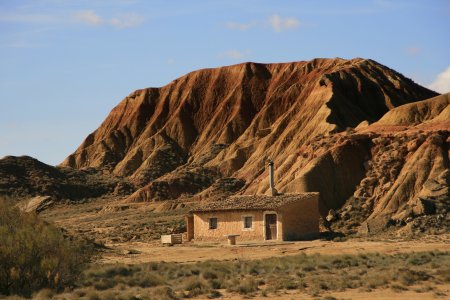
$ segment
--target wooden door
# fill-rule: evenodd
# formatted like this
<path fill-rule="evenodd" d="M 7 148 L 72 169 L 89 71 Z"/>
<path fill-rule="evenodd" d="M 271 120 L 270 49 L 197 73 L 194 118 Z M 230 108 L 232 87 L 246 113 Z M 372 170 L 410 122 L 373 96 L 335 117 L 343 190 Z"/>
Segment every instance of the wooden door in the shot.
<path fill-rule="evenodd" d="M 266 236 L 266 240 L 276 240 L 277 238 L 277 215 L 275 214 L 266 214 L 265 217 L 265 222 Z"/>
<path fill-rule="evenodd" d="M 194 219 L 193 215 L 188 215 L 187 217 L 186 215 L 186 219 L 187 235 L 187 241 L 191 241 L 194 237 Z"/>

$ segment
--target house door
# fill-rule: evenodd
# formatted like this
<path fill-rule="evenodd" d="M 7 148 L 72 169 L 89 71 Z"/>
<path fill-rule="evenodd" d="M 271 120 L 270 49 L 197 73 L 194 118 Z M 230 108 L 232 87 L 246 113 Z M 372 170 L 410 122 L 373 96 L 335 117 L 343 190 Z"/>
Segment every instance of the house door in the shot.
<path fill-rule="evenodd" d="M 276 240 L 277 238 L 277 215 L 275 214 L 266 214 L 265 217 L 265 226 L 266 236 L 266 240 Z"/>
<path fill-rule="evenodd" d="M 194 238 L 194 219 L 193 215 L 188 215 L 187 217 L 186 215 L 186 219 L 187 235 L 187 240 L 190 241 Z"/>

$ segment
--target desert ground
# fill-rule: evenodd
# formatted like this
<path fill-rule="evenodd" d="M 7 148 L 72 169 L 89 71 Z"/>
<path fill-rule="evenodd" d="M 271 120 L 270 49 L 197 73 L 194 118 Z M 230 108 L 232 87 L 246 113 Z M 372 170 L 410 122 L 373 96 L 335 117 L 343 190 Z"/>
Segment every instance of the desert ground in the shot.
<path fill-rule="evenodd" d="M 60 204 L 42 212 L 41 217 L 55 224 L 69 234 L 85 237 L 96 242 L 100 251 L 90 269 L 115 268 L 122 266 L 140 268 L 149 264 L 169 264 L 175 268 L 188 265 L 192 268 L 203 263 L 215 262 L 229 264 L 252 261 L 262 261 L 275 258 L 284 259 L 290 257 L 294 259 L 300 255 L 308 257 L 331 257 L 371 255 L 392 256 L 408 253 L 411 255 L 423 253 L 446 253 L 440 270 L 449 276 L 448 257 L 450 250 L 450 234 L 424 235 L 415 237 L 391 236 L 355 236 L 348 238 L 321 238 L 310 241 L 249 243 L 237 240 L 237 245 L 229 246 L 225 240 L 221 243 L 200 243 L 190 242 L 171 246 L 161 245 L 159 235 L 184 231 L 184 216 L 189 209 L 189 203 L 178 205 L 178 209 L 170 210 L 166 203 L 140 203 L 136 204 L 122 203 L 119 198 L 113 200 L 105 198 L 86 201 L 78 204 Z M 246 294 L 241 294 L 226 288 L 216 289 L 219 293 L 216 298 L 227 299 L 258 298 L 289 299 L 420 299 L 447 298 L 450 294 L 450 285 L 447 281 L 427 281 L 412 282 L 409 286 L 384 285 L 373 288 L 352 288 L 325 290 L 315 294 L 297 289 L 280 289 L 263 294 L 254 292 Z M 75 295 L 89 299 L 95 298 L 104 299 L 126 293 L 158 295 L 151 293 L 152 289 L 138 288 L 126 289 L 121 291 L 116 288 L 95 290 L 97 289 L 79 289 L 72 293 L 59 295 L 59 297 L 71 298 Z M 200 294 L 188 296 L 195 299 L 211 299 L 211 295 Z M 166 293 L 160 297 L 165 299 Z"/>
<path fill-rule="evenodd" d="M 319 253 L 325 255 L 371 253 L 376 252 L 390 254 L 406 252 L 435 251 L 450 251 L 450 234 L 412 236 L 393 235 L 361 236 L 355 236 L 349 239 L 337 237 L 333 239 L 323 238 L 311 241 L 249 243 L 237 241 L 237 245 L 232 247 L 227 245 L 226 239 L 221 243 L 190 242 L 170 247 L 161 245 L 159 238 L 161 234 L 180 233 L 185 231 L 184 216 L 189 210 L 189 202 L 177 209 L 171 210 L 166 202 L 158 203 L 146 203 L 124 204 L 116 200 L 113 205 L 110 198 L 91 200 L 83 203 L 58 205 L 41 213 L 41 217 L 54 223 L 70 234 L 83 236 L 105 246 L 106 251 L 102 255 L 101 261 L 107 263 L 115 262 L 138 263 L 157 261 L 184 262 L 195 262 L 213 259 L 227 260 L 236 259 L 258 259 L 275 256 L 293 255 L 302 253 L 309 254 Z"/>
<path fill-rule="evenodd" d="M 442 251 L 450 251 L 450 235 L 444 235 L 417 240 L 403 241 L 386 240 L 376 241 L 371 241 L 360 239 L 352 239 L 342 242 L 319 240 L 309 241 L 287 242 L 245 243 L 230 246 L 224 242 L 220 244 L 196 243 L 189 243 L 180 245 L 166 246 L 157 245 L 153 243 L 131 242 L 111 244 L 107 245 L 113 251 L 104 253 L 98 261 L 102 263 L 117 263 L 134 264 L 163 261 L 167 262 L 190 263 L 212 260 L 221 260 L 225 261 L 262 259 L 272 257 L 281 257 L 291 255 L 303 254 L 340 255 L 347 254 L 351 255 L 369 253 L 395 254 L 409 252 Z"/>

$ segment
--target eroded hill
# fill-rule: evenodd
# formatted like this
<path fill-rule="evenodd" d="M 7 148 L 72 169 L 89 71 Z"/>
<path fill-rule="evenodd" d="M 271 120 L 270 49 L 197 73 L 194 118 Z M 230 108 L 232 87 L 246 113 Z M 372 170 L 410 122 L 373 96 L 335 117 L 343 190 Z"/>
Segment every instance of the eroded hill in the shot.
<path fill-rule="evenodd" d="M 299 171 L 294 162 L 302 158 L 301 148 L 315 137 L 341 131 L 349 127 L 355 127 L 363 121 L 375 122 L 391 109 L 400 105 L 433 97 L 435 93 L 420 86 L 396 72 L 372 60 L 360 59 L 316 59 L 306 62 L 271 64 L 246 63 L 222 68 L 201 70 L 190 73 L 161 88 L 150 88 L 136 91 L 119 103 L 97 130 L 90 134 L 77 150 L 64 161 L 61 165 L 76 168 L 98 167 L 114 175 L 128 177 L 138 189 L 127 201 L 148 201 L 170 199 L 195 195 L 200 196 L 211 195 L 213 191 L 233 193 L 241 189 L 246 193 L 265 193 L 268 188 L 265 171 L 266 160 L 273 159 L 278 166 L 277 175 L 281 182 L 295 180 L 293 174 Z"/>

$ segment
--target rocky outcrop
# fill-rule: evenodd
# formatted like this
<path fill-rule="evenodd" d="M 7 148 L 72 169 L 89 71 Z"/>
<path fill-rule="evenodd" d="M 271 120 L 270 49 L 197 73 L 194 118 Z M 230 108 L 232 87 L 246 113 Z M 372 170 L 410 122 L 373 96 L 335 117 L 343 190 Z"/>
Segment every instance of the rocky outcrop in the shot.
<path fill-rule="evenodd" d="M 429 125 L 435 123 L 439 123 L 441 126 L 450 124 L 450 93 L 440 95 L 432 98 L 417 102 L 403 105 L 386 113 L 374 126 L 396 126 L 401 125 L 405 126 L 420 125 Z"/>
<path fill-rule="evenodd" d="M 421 216 L 430 215 L 440 216 L 442 220 L 446 219 L 450 209 L 449 177 L 450 159 L 449 151 L 450 145 L 450 130 L 426 131 L 410 129 L 406 130 L 377 133 L 366 133 L 335 134 L 307 145 L 303 150 L 306 157 L 313 153 L 318 153 L 317 157 L 311 159 L 281 191 L 286 192 L 320 192 L 320 210 L 323 217 L 331 220 L 334 229 L 352 232 L 369 233 L 376 233 L 385 229 L 391 225 L 408 223 Z M 339 212 L 331 218 L 330 210 Z"/>
<path fill-rule="evenodd" d="M 318 143 L 307 144 L 303 149 L 303 155 L 311 160 L 304 166 L 299 165 L 297 172 L 292 180 L 285 180 L 281 182 L 281 192 L 293 193 L 300 192 L 319 191 L 320 195 L 319 210 L 324 217 L 330 209 L 339 209 L 349 197 L 355 192 L 355 188 L 365 176 L 366 171 L 365 164 L 369 159 L 370 155 L 370 139 L 368 135 L 353 135 L 337 134 L 329 137 L 323 137 L 316 142 Z"/>
<path fill-rule="evenodd" d="M 359 233 L 376 233 L 392 226 L 402 226 L 413 222 L 416 229 L 426 230 L 428 223 L 433 228 L 437 227 L 444 231 L 449 229 L 448 215 L 450 208 L 449 184 L 450 180 L 450 130 L 448 126 L 450 119 L 450 114 L 443 114 L 450 106 L 448 94 L 417 103 L 409 104 L 393 109 L 380 120 L 372 125 L 362 126 L 356 131 L 336 134 L 314 140 L 301 151 L 310 159 L 304 168 L 300 166 L 296 178 L 286 185 L 285 190 L 306 191 L 317 191 L 321 193 L 321 211 L 324 217 L 329 209 L 338 209 L 337 217 L 333 218 L 333 229 L 354 232 L 359 228 Z M 353 158 L 345 161 L 335 159 L 337 152 Z M 361 146 L 350 148 L 349 144 Z M 317 157 L 311 157 L 312 153 L 317 153 Z M 339 182 L 345 177 L 345 182 Z M 391 116 L 397 116 L 397 120 Z M 433 126 L 423 126 L 429 124 Z"/>
<path fill-rule="evenodd" d="M 175 80 L 162 88 L 150 88 L 136 91 L 119 103 L 96 131 L 89 135 L 76 151 L 65 160 L 61 165 L 80 169 L 94 167 L 114 175 L 127 177 L 140 189 L 130 197 L 129 201 L 149 201 L 161 199 L 173 199 L 185 194 L 200 193 L 213 185 L 216 180 L 226 177 L 233 177 L 246 182 L 243 189 L 247 194 L 268 192 L 268 186 L 264 167 L 268 159 L 274 160 L 277 167 L 277 175 L 283 187 L 295 178 L 300 166 L 307 162 L 299 151 L 307 143 L 318 136 L 341 131 L 349 127 L 355 127 L 363 121 L 375 122 L 391 109 L 400 105 L 432 97 L 437 94 L 420 86 L 396 72 L 372 60 L 360 59 L 345 60 L 338 59 L 315 59 L 311 61 L 277 64 L 246 63 L 227 67 L 195 71 Z M 338 151 L 321 160 L 320 165 L 332 164 L 336 160 L 343 167 L 350 158 Z M 344 197 L 352 192 L 346 185 L 338 192 Z M 330 178 L 339 178 L 340 166 L 332 173 L 326 175 Z M 354 183 L 361 177 L 362 171 L 358 169 L 351 179 Z M 337 206 L 340 201 L 331 200 L 330 205 Z M 319 176 L 312 171 L 310 177 Z"/>
<path fill-rule="evenodd" d="M 175 172 L 170 173 L 152 182 L 143 188 L 138 190 L 126 199 L 128 202 L 151 201 L 174 199 L 181 197 L 191 197 L 195 194 L 200 192 L 213 184 L 219 178 L 219 174 L 208 168 L 196 167 L 184 168 Z"/>
<path fill-rule="evenodd" d="M 22 201 L 22 203 L 19 203 L 19 208 L 24 211 L 27 212 L 33 212 L 38 213 L 48 208 L 54 204 L 54 200 L 49 196 L 37 196 L 32 198 Z"/>

